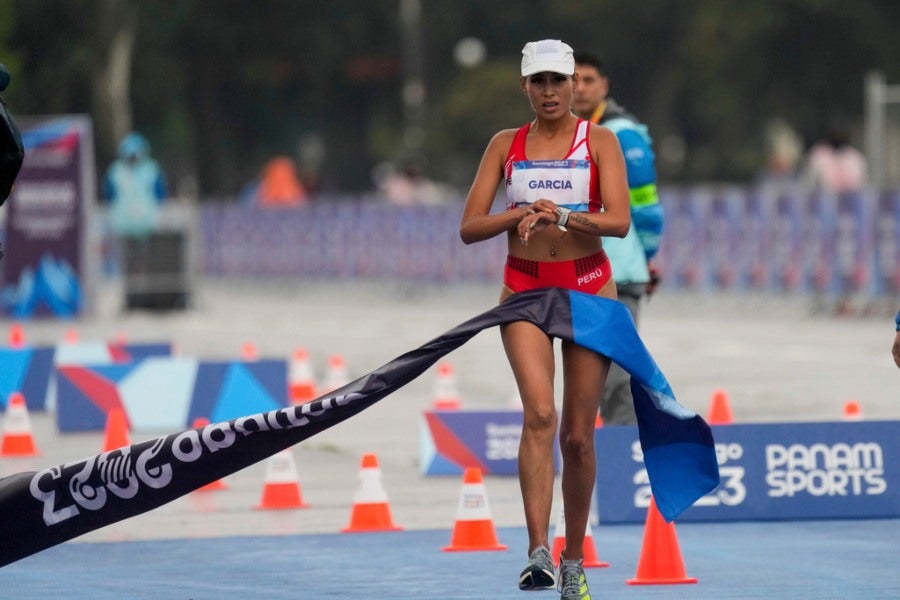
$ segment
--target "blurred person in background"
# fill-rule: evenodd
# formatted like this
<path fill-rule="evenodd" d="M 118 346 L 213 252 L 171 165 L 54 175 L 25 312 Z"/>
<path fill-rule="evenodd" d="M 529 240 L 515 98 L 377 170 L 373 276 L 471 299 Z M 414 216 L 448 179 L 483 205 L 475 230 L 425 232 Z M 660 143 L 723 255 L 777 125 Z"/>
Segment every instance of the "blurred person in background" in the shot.
<path fill-rule="evenodd" d="M 122 237 L 143 237 L 153 232 L 158 225 L 159 213 L 159 206 L 167 196 L 166 181 L 162 170 L 159 165 L 151 156 L 150 146 L 146 138 L 138 132 L 131 132 L 123 139 L 119 146 L 117 159 L 111 164 L 106 173 L 103 186 L 104 196 L 110 204 L 110 221 L 114 235 Z"/>
<path fill-rule="evenodd" d="M 595 55 L 579 52 L 574 57 L 578 82 L 574 92 L 573 111 L 581 118 L 610 129 L 616 135 L 625 159 L 630 201 L 631 225 L 625 238 L 603 239 L 603 247 L 610 260 L 619 300 L 627 305 L 637 325 L 642 299 L 654 292 L 659 279 L 658 273 L 652 268 L 650 261 L 657 252 L 664 223 L 664 214 L 657 195 L 655 160 L 647 127 L 609 97 L 609 81 L 604 64 Z M 603 423 L 611 425 L 633 425 L 637 423 L 630 386 L 630 377 L 619 365 L 611 364 L 600 409 Z"/>
<path fill-rule="evenodd" d="M 840 194 L 861 191 L 866 185 L 867 162 L 865 156 L 849 143 L 849 138 L 842 128 L 833 127 L 825 137 L 811 148 L 807 156 L 804 178 L 807 187 L 814 191 Z"/>
<path fill-rule="evenodd" d="M 161 168 L 151 156 L 150 146 L 146 138 L 138 132 L 132 132 L 121 140 L 118 150 L 118 157 L 108 168 L 103 183 L 103 195 L 110 205 L 108 221 L 111 234 L 111 243 L 104 252 L 104 271 L 110 275 L 123 270 L 127 272 L 132 267 L 138 267 L 149 253 L 149 237 L 159 226 L 160 206 L 167 196 L 166 181 Z"/>
<path fill-rule="evenodd" d="M 794 190 L 798 182 L 798 171 L 797 167 L 803 155 L 803 144 L 801 138 L 787 122 L 780 118 L 773 118 L 765 127 L 766 162 L 756 182 L 763 191 L 774 193 L 782 193 Z"/>
<path fill-rule="evenodd" d="M 849 137 L 842 125 L 832 125 L 824 137 L 809 149 L 803 174 L 803 187 L 808 193 L 841 194 L 851 194 L 863 191 L 866 184 L 867 161 L 863 154 L 849 143 Z M 840 317 L 859 313 L 868 302 L 867 294 L 854 271 L 852 286 L 841 285 L 832 312 Z M 816 298 L 816 305 L 823 303 L 821 299 Z"/>
<path fill-rule="evenodd" d="M 379 193 L 385 197 L 389 203 L 398 206 L 434 205 L 444 202 L 453 196 L 453 192 L 446 185 L 434 182 L 425 175 L 424 170 L 420 162 L 414 159 L 405 159 L 400 162 L 399 166 L 387 163 L 378 166 L 373 173 L 373 178 Z"/>
<path fill-rule="evenodd" d="M 489 142 L 467 197 L 460 228 L 460 236 L 466 245 L 506 234 L 508 253 L 500 302 L 518 292 L 550 286 L 561 287 L 614 299 L 617 293 L 600 236 L 625 236 L 631 227 L 625 161 L 614 133 L 577 117 L 570 109 L 577 80 L 572 48 L 557 39 L 526 43 L 522 53 L 520 86 L 536 116 L 534 120 L 519 128 L 500 131 Z M 552 339 L 532 323 L 518 321 L 501 327 L 501 338 L 522 398 L 523 424 L 518 457 L 518 470 L 529 538 L 529 560 L 518 581 L 521 590 L 557 588 L 557 572 L 547 543 L 554 482 L 554 441 L 558 421 L 554 393 L 554 353 Z M 562 344 L 563 399 L 558 431 L 562 458 L 562 486 L 566 535 L 558 577 L 563 600 L 590 600 L 583 569 L 583 543 L 595 477 L 594 426 L 610 359 L 565 340 Z M 506 211 L 491 214 L 491 207 L 500 182 L 505 183 L 507 198 Z"/>

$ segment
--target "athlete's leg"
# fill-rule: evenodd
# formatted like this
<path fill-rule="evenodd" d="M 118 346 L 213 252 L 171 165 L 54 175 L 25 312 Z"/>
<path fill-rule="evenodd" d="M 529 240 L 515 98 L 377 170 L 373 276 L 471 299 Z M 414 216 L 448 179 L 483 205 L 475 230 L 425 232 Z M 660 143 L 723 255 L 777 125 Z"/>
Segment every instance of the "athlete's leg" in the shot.
<path fill-rule="evenodd" d="M 518 454 L 518 472 L 529 538 L 529 553 L 539 546 L 549 547 L 548 540 L 549 523 L 553 493 L 554 471 L 554 459 L 553 444 L 556 432 L 557 416 L 553 395 L 554 357 L 551 339 L 536 326 L 528 322 L 520 321 L 501 326 L 501 336 L 523 403 L 523 425 Z"/>
<path fill-rule="evenodd" d="M 596 472 L 596 462 L 594 448 L 594 426 L 610 364 L 610 359 L 568 341 L 562 343 L 564 387 L 562 414 L 560 425 L 560 447 L 563 461 L 562 486 L 566 535 L 565 558 L 572 560 L 583 558 L 583 544 Z M 615 284 L 611 281 L 600 290 L 598 295 L 615 298 Z"/>
<path fill-rule="evenodd" d="M 566 559 L 577 559 L 582 557 L 582 546 L 596 473 L 594 446 L 594 427 L 603 387 L 610 362 L 607 358 L 571 342 L 564 342 L 562 349 L 565 386 L 560 431 L 560 445 L 563 463 L 562 482 L 566 536 Z"/>

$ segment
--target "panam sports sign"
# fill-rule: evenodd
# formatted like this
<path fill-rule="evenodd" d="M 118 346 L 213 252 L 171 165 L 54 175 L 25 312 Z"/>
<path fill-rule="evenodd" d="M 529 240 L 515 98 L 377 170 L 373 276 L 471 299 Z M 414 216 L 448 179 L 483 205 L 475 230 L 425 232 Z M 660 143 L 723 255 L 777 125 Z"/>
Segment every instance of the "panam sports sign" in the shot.
<path fill-rule="evenodd" d="M 887 518 L 900 516 L 900 447 L 895 441 L 900 438 L 900 421 L 871 421 L 867 422 L 842 422 L 714 425 L 713 430 L 721 480 L 717 488 L 700 499 L 678 518 L 684 521 L 813 519 L 820 518 Z M 601 522 L 643 522 L 650 494 L 636 427 L 603 427 L 596 432 L 596 448 L 598 457 L 597 502 Z"/>

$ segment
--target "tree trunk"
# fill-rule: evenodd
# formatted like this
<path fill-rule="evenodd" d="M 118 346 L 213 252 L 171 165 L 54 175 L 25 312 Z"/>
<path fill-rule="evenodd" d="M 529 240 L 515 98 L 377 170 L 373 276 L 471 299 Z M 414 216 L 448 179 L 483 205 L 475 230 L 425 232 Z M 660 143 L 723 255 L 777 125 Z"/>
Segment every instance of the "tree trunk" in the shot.
<path fill-rule="evenodd" d="M 96 60 L 92 75 L 92 112 L 95 117 L 94 126 L 98 160 L 101 166 L 106 165 L 115 156 L 115 149 L 119 141 L 132 130 L 133 122 L 130 92 L 133 57 L 138 21 L 138 5 L 131 0 L 105 0 L 98 4 L 96 45 L 92 53 Z"/>

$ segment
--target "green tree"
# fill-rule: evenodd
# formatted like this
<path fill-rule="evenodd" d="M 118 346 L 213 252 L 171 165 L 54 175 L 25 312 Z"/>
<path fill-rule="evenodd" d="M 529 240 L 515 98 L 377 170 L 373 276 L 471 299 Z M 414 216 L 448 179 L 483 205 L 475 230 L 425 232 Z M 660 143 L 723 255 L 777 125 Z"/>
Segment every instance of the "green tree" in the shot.
<path fill-rule="evenodd" d="M 89 113 L 94 117 L 99 169 L 109 163 L 119 138 L 131 127 L 146 133 L 172 181 L 194 174 L 204 195 L 234 195 L 274 154 L 296 155 L 302 139 L 323 139 L 326 152 L 321 174 L 327 188 L 356 191 L 370 187 L 369 174 L 374 163 L 403 158 L 403 45 L 399 19 L 399 0 L 352 1 L 271 0 L 265 3 L 207 0 L 89 0 L 0 0 L 0 58 L 12 68 L 15 84 L 4 94 L 16 114 Z M 890 82 L 900 82 L 900 37 L 900 4 L 891 0 L 859 0 L 851 5 L 833 0 L 748 0 L 738 3 L 715 0 L 570 0 L 561 3 L 544 0 L 422 0 L 421 54 L 426 86 L 424 161 L 428 175 L 467 187 L 487 140 L 497 130 L 522 124 L 531 114 L 517 87 L 519 51 L 526 41 L 554 36 L 601 55 L 610 65 L 613 96 L 647 122 L 660 150 L 671 140 L 682 140 L 686 151 L 684 163 L 660 161 L 663 181 L 748 180 L 764 162 L 762 132 L 770 118 L 782 118 L 812 142 L 832 120 L 839 119 L 860 132 L 863 78 L 869 69 L 883 70 Z M 453 62 L 454 44 L 468 35 L 484 40 L 488 54 L 483 64 L 467 70 Z"/>

